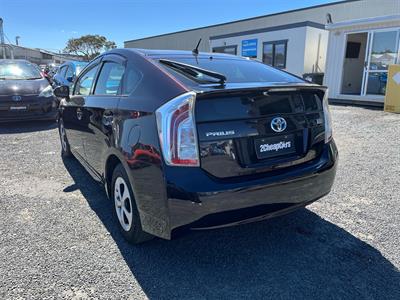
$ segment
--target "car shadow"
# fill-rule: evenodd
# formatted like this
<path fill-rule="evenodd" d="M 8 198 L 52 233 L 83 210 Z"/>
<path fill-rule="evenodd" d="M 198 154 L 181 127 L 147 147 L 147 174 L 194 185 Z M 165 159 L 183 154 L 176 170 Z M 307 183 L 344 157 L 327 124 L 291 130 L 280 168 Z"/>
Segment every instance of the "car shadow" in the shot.
<path fill-rule="evenodd" d="M 132 246 L 123 239 L 113 215 L 113 204 L 106 198 L 104 189 L 89 176 L 75 159 L 64 160 L 65 166 L 75 182 L 72 186 L 66 187 L 63 191 L 68 192 L 79 189 L 92 209 L 97 215 L 111 235 L 135 278 L 150 299 L 169 299 L 173 298 L 194 299 L 278 298 L 289 299 L 313 298 L 346 299 L 400 299 L 400 271 L 376 249 L 336 225 L 321 218 L 310 210 L 302 209 L 288 215 L 256 223 L 222 229 L 206 231 L 195 231 L 171 241 L 157 239 L 138 246 Z"/>
<path fill-rule="evenodd" d="M 25 133 L 41 131 L 51 130 L 57 127 L 57 125 L 56 121 L 21 121 L 19 122 L 14 122 L 0 123 L 0 134 L 6 134 Z"/>

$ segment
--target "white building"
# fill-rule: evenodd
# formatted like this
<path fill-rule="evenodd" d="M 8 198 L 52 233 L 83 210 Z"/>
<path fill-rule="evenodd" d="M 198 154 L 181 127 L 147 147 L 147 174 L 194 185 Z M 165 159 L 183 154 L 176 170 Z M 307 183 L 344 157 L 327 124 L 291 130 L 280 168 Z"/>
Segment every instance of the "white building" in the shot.
<path fill-rule="evenodd" d="M 383 103 L 386 86 L 388 66 L 400 62 L 399 40 L 400 30 L 400 14 L 395 15 L 381 16 L 334 23 L 327 26 L 329 33 L 328 59 L 324 83 L 329 87 L 329 97 L 337 102 L 346 102 L 351 101 L 356 102 Z"/>
<path fill-rule="evenodd" d="M 210 50 L 214 52 L 221 52 L 250 57 L 258 60 L 270 65 L 287 70 L 300 76 L 305 73 L 314 72 L 323 72 L 325 65 L 325 56 L 328 38 L 328 33 L 323 24 L 306 21 L 267 28 L 250 30 L 243 32 L 214 36 L 210 37 Z"/>
<path fill-rule="evenodd" d="M 221 52 L 250 57 L 301 76 L 305 73 L 316 72 L 326 72 L 325 82 L 331 90 L 330 95 L 331 99 L 348 100 L 370 100 L 382 102 L 383 96 L 368 97 L 366 82 L 363 78 L 361 82 L 346 82 L 342 90 L 341 80 L 357 80 L 351 73 L 362 68 L 360 61 L 348 65 L 348 61 L 343 59 L 345 44 L 345 32 L 354 30 L 348 27 L 351 22 L 357 22 L 362 19 L 371 21 L 375 18 L 384 19 L 394 15 L 400 15 L 400 0 L 352 0 L 337 2 L 231 22 L 144 38 L 125 42 L 125 48 L 171 49 L 192 50 L 201 37 L 200 51 Z M 369 66 L 374 69 L 376 64 L 381 66 L 398 61 L 398 48 L 392 47 L 381 51 L 373 51 L 369 57 Z M 385 72 L 367 72 L 372 77 L 378 77 L 377 73 L 381 73 L 379 79 L 372 79 L 368 81 L 370 90 L 375 80 L 378 87 L 383 81 Z M 365 36 L 350 36 L 349 42 L 354 39 L 354 43 L 349 46 L 357 48 L 356 43 L 361 43 L 357 39 L 366 40 L 360 44 L 368 42 L 371 32 L 367 32 Z M 360 57 L 365 56 L 364 47 L 360 46 Z M 333 23 L 328 25 L 328 13 Z M 357 91 L 357 85 L 363 86 L 363 90 Z M 393 42 L 397 42 L 397 34 Z M 349 48 L 349 52 L 356 51 Z"/>

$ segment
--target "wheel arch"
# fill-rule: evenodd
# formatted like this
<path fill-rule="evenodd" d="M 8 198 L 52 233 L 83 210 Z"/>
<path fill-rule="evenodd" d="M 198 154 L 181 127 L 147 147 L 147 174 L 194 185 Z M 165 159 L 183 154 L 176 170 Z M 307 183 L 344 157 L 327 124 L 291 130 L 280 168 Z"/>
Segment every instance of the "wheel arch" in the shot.
<path fill-rule="evenodd" d="M 112 177 L 115 167 L 119 164 L 121 164 L 125 170 L 130 184 L 132 188 L 142 227 L 144 231 L 153 235 L 164 238 L 169 239 L 171 238 L 171 234 L 169 226 L 169 222 L 168 209 L 166 201 L 166 197 L 159 197 L 160 193 L 157 193 L 158 198 L 154 198 L 149 204 L 148 197 L 148 193 L 142 188 L 136 188 L 141 186 L 146 179 L 141 175 L 142 173 L 137 173 L 138 170 L 133 170 L 129 165 L 122 153 L 115 149 L 113 149 L 108 154 L 104 164 L 103 182 L 106 189 L 107 196 L 112 200 Z M 165 180 L 164 179 L 160 170 L 158 174 L 160 181 Z M 166 187 L 164 184 L 162 188 Z"/>
<path fill-rule="evenodd" d="M 124 165 L 120 159 L 117 155 L 113 154 L 110 154 L 107 159 L 105 165 L 104 176 L 105 184 L 107 195 L 110 199 L 111 197 L 111 191 L 112 177 L 115 167 L 120 164 Z"/>

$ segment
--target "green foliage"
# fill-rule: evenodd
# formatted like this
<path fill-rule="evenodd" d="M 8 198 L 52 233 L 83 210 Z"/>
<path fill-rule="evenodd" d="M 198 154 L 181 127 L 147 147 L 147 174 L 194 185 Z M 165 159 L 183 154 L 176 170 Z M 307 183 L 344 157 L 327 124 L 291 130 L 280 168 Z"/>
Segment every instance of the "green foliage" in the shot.
<path fill-rule="evenodd" d="M 91 60 L 102 52 L 115 48 L 116 48 L 116 44 L 112 41 L 108 41 L 104 36 L 98 35 L 86 35 L 79 38 L 72 38 L 68 40 L 66 48 L 63 50 L 69 53 L 79 55 L 83 55 L 87 60 Z"/>

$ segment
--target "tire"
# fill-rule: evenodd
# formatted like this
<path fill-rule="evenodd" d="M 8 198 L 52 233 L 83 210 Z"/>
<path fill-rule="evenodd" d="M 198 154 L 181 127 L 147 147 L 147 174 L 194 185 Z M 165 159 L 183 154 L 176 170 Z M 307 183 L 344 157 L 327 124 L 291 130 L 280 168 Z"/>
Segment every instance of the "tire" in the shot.
<path fill-rule="evenodd" d="M 114 204 L 114 213 L 118 222 L 121 231 L 125 239 L 132 244 L 138 244 L 152 239 L 153 236 L 143 231 L 132 188 L 125 170 L 121 164 L 118 164 L 114 170 L 112 178 L 112 186 L 111 193 Z"/>
<path fill-rule="evenodd" d="M 61 148 L 61 155 L 63 158 L 67 158 L 72 157 L 72 155 L 66 134 L 64 124 L 62 118 L 59 118 L 58 123 L 59 134 L 60 138 Z"/>

